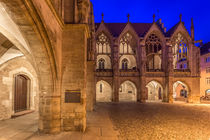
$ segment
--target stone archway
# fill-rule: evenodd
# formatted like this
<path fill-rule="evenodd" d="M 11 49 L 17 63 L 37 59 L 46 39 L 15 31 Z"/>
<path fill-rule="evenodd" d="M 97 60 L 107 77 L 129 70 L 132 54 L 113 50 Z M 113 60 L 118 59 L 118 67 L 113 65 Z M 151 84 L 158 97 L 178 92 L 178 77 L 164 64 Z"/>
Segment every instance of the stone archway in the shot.
<path fill-rule="evenodd" d="M 189 92 L 189 88 L 185 83 L 180 81 L 176 81 L 175 83 L 174 81 L 173 88 L 173 97 L 174 101 L 181 101 L 188 102 L 188 98 L 190 93 Z"/>
<path fill-rule="evenodd" d="M 98 81 L 96 85 L 96 102 L 111 102 L 112 100 L 112 89 L 110 85 L 106 81 L 100 80 L 102 81 Z"/>
<path fill-rule="evenodd" d="M 147 101 L 162 101 L 163 99 L 163 88 L 161 84 L 159 82 L 155 81 L 153 81 L 149 82 L 146 86 L 147 90 L 148 94 L 147 92 L 148 96 Z"/>
<path fill-rule="evenodd" d="M 2 18 L 0 20 L 4 20 L 4 23 L 0 22 L 0 32 L 14 44 L 23 54 L 26 58 L 32 65 L 37 73 L 38 79 L 39 89 L 38 93 L 40 98 L 39 111 L 39 130 L 46 132 L 53 132 L 60 131 L 60 124 L 53 125 L 54 121 L 58 122 L 58 119 L 60 122 L 60 118 L 52 117 L 55 112 L 60 112 L 60 109 L 56 108 L 52 108 L 52 103 L 59 104 L 60 98 L 56 93 L 56 76 L 57 70 L 55 69 L 56 65 L 54 55 L 46 33 L 41 21 L 32 4 L 28 1 L 22 1 L 16 0 L 12 1 L 4 0 L 0 0 L 1 10 L 1 14 L 4 13 Z M 7 26 L 4 25 L 5 21 L 7 24 Z M 47 116 L 51 116 L 50 118 Z M 21 38 L 18 37 L 21 36 Z"/>
<path fill-rule="evenodd" d="M 119 101 L 122 102 L 120 101 L 125 102 L 136 102 L 137 100 L 137 90 L 136 86 L 133 82 L 129 81 L 127 81 L 123 82 L 120 86 L 119 91 Z"/>

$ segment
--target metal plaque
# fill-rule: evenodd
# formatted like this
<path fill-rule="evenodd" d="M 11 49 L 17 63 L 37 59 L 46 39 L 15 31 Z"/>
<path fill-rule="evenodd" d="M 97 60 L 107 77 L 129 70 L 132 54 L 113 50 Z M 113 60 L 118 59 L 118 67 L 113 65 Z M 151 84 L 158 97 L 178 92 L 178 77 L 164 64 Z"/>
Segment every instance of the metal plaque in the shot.
<path fill-rule="evenodd" d="M 81 94 L 79 90 L 66 90 L 65 93 L 65 103 L 80 103 L 81 101 Z"/>

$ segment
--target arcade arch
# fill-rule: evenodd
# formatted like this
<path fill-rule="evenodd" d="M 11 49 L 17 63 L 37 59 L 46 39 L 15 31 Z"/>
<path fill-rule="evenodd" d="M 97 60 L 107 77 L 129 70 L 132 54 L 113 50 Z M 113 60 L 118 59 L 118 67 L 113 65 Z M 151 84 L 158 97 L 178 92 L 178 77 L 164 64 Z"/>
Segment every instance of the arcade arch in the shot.
<path fill-rule="evenodd" d="M 147 98 L 148 96 L 147 101 L 162 101 L 163 99 L 163 89 L 162 85 L 158 82 L 154 81 L 149 82 L 146 86 L 147 90 Z"/>
<path fill-rule="evenodd" d="M 180 81 L 176 81 L 173 85 L 173 97 L 174 101 L 182 101 L 186 102 L 188 101 L 189 93 L 189 88 L 185 83 Z"/>
<path fill-rule="evenodd" d="M 102 81 L 98 81 L 96 84 L 96 102 L 111 102 L 112 100 L 112 89 L 110 85 L 110 84 L 105 81 L 101 80 Z"/>
<path fill-rule="evenodd" d="M 120 85 L 119 92 L 119 99 L 120 103 L 121 101 L 124 102 L 133 102 L 137 101 L 137 89 L 134 83 L 130 81 L 126 81 L 124 82 Z"/>

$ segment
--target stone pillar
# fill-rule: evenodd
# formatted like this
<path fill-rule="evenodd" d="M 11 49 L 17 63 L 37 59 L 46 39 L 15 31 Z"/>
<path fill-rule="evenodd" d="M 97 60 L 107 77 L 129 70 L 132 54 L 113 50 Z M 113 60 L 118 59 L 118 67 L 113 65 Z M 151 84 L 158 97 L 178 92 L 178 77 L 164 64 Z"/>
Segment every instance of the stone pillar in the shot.
<path fill-rule="evenodd" d="M 62 48 L 62 79 L 61 102 L 61 126 L 62 130 L 67 131 L 85 131 L 86 127 L 86 107 L 87 85 L 87 49 L 87 41 L 90 35 L 89 34 L 89 30 L 88 25 L 82 24 L 70 24 L 65 26 L 63 31 Z M 69 102 L 64 99 L 71 99 L 66 97 L 76 93 L 78 93 L 80 101 L 76 100 L 76 102 L 69 101 Z M 66 93 L 68 93 L 68 96 L 66 96 Z"/>
<path fill-rule="evenodd" d="M 146 77 L 145 76 L 141 76 L 140 80 L 141 78 L 140 86 L 141 90 L 140 89 L 141 94 L 140 92 L 140 96 L 137 96 L 141 98 L 139 99 L 138 97 L 138 101 L 143 102 L 141 103 L 145 103 L 147 99 L 146 86 Z"/>
<path fill-rule="evenodd" d="M 146 63 L 147 59 L 146 57 L 145 46 L 143 45 L 139 46 L 141 47 L 142 57 L 141 56 L 141 61 L 140 76 L 140 91 L 141 93 L 140 94 L 142 95 L 138 96 L 138 101 L 142 102 L 142 103 L 146 102 L 147 97 L 146 88 Z"/>
<path fill-rule="evenodd" d="M 48 93 L 43 90 L 42 90 L 40 94 L 39 105 L 39 131 L 43 133 L 57 133 L 61 131 L 60 129 L 61 124 L 60 111 L 60 96 L 58 96 L 51 94 L 51 97 L 48 91 Z M 53 90 L 52 88 L 51 90 Z"/>
<path fill-rule="evenodd" d="M 114 77 L 113 80 L 113 102 L 119 102 L 119 85 L 120 87 L 119 82 L 119 78 L 118 77 Z"/>
<path fill-rule="evenodd" d="M 95 62 L 93 61 L 88 61 L 87 64 L 87 99 L 86 103 L 87 105 L 86 107 L 87 111 L 91 111 L 93 110 L 94 102 L 94 96 L 96 93 L 94 92 L 96 92 L 95 77 L 94 72 L 95 66 Z"/>
<path fill-rule="evenodd" d="M 189 88 L 188 95 L 188 102 L 191 103 L 200 103 L 200 78 L 199 77 L 195 77 L 191 79 L 191 86 L 187 87 Z"/>
<path fill-rule="evenodd" d="M 113 66 L 113 100 L 114 102 L 118 102 L 119 100 L 119 85 L 120 87 L 119 82 L 119 57 L 118 52 L 119 50 L 118 45 L 114 45 L 113 50 L 114 54 L 113 52 L 113 58 L 112 62 Z"/>
<path fill-rule="evenodd" d="M 166 75 L 164 87 L 163 86 L 165 93 L 164 91 L 163 97 L 163 101 L 166 102 L 173 103 L 173 86 L 174 82 L 173 84 L 174 80 L 173 82 L 174 72 L 173 61 L 172 46 L 169 45 L 165 48 L 168 48 L 168 50 L 166 50 L 166 55 L 167 55 L 166 57 L 168 61 L 167 60 L 165 64 L 166 68 Z"/>
<path fill-rule="evenodd" d="M 75 12 L 76 8 L 75 10 L 76 6 L 76 1 L 74 0 L 63 0 L 62 8 L 63 6 L 62 11 L 62 15 L 64 16 L 62 16 L 65 23 L 74 23 L 75 21 Z"/>

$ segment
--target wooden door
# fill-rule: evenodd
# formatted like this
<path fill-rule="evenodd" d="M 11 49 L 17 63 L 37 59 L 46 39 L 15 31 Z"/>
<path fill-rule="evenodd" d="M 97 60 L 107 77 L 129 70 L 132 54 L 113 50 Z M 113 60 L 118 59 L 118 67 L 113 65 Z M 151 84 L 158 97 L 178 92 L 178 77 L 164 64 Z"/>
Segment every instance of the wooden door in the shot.
<path fill-rule="evenodd" d="M 14 104 L 14 111 L 17 112 L 23 111 L 27 109 L 27 93 L 28 89 L 27 80 L 28 82 L 27 78 L 22 75 L 18 75 L 17 77 L 16 75 L 15 82 L 15 89 Z"/>

